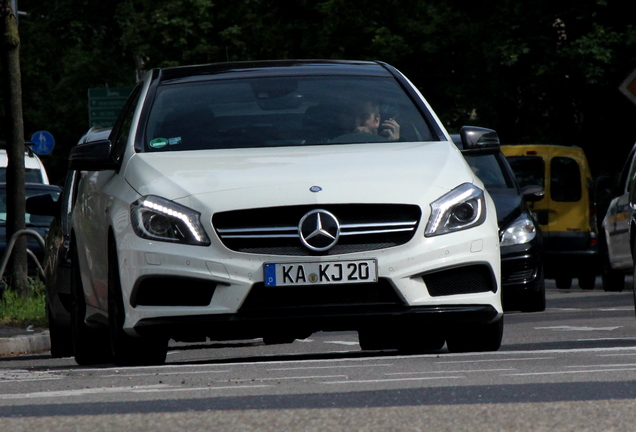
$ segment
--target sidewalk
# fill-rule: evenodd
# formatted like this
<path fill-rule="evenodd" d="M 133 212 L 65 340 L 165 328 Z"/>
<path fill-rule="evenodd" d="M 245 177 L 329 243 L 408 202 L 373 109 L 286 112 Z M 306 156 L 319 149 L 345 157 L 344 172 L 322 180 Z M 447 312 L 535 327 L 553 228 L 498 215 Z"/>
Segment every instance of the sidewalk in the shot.
<path fill-rule="evenodd" d="M 50 346 L 49 332 L 45 329 L 37 328 L 33 329 L 7 326 L 0 325 L 0 363 L 3 356 L 13 356 L 38 353 L 49 350 Z"/>

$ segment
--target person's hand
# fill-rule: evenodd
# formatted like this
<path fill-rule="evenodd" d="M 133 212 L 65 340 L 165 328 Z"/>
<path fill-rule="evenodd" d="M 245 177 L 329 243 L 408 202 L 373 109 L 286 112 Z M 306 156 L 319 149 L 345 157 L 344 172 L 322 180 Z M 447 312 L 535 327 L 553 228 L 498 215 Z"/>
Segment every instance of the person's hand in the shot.
<path fill-rule="evenodd" d="M 354 131 L 355 133 L 374 134 L 376 133 L 377 129 L 367 126 L 357 126 Z"/>
<path fill-rule="evenodd" d="M 383 136 L 387 138 L 392 141 L 399 140 L 400 136 L 400 125 L 396 121 L 392 119 L 388 119 L 381 124 L 380 129 L 379 135 Z"/>

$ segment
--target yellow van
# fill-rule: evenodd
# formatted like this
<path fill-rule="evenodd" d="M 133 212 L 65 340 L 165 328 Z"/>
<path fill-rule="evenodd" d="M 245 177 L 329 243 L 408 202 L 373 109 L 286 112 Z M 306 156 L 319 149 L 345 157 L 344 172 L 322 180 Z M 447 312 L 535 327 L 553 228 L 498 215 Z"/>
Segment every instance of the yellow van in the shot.
<path fill-rule="evenodd" d="M 544 198 L 529 204 L 536 217 L 542 230 L 544 249 L 544 269 L 546 278 L 554 278 L 558 288 L 570 288 L 573 276 L 577 278 L 581 289 L 592 289 L 595 284 L 596 275 L 600 273 L 595 203 L 592 184 L 593 180 L 584 151 L 580 147 L 541 144 L 530 144 L 528 145 L 502 145 L 501 149 L 511 166 L 521 187 L 529 185 L 538 185 L 544 187 L 545 193 Z"/>

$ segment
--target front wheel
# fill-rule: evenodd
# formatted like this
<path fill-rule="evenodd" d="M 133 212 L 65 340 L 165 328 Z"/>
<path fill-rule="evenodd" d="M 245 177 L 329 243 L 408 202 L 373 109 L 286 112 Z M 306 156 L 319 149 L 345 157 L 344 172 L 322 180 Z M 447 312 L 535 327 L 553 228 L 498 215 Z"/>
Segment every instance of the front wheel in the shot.
<path fill-rule="evenodd" d="M 46 306 L 46 313 L 48 317 L 50 342 L 51 346 L 50 351 L 53 358 L 71 357 L 74 353 L 73 348 L 73 342 L 71 328 L 67 325 L 63 325 L 55 320 L 52 316 L 48 303 Z"/>
<path fill-rule="evenodd" d="M 111 241 L 109 246 L 108 271 L 108 318 L 112 353 L 116 365 L 157 365 L 165 363 L 168 345 L 168 338 L 132 337 L 124 331 L 125 311 L 120 279 L 116 248 L 114 241 Z"/>
<path fill-rule="evenodd" d="M 613 269 L 609 260 L 609 256 L 604 252 L 602 259 L 603 260 L 602 267 L 602 281 L 604 290 L 608 292 L 619 292 L 624 289 L 625 279 L 625 273 Z"/>
<path fill-rule="evenodd" d="M 456 329 L 449 334 L 446 339 L 447 347 L 450 352 L 475 352 L 496 351 L 500 348 L 503 335 L 504 323 L 503 315 L 499 320 L 488 324 L 470 326 L 470 327 Z"/>

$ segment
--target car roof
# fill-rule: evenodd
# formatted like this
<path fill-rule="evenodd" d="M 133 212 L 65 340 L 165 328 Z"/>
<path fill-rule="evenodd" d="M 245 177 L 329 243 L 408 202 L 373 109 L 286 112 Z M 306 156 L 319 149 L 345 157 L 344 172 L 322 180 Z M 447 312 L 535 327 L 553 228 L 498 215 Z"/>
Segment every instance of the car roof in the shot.
<path fill-rule="evenodd" d="M 162 82 L 166 81 L 179 80 L 186 78 L 197 78 L 201 79 L 221 76 L 225 78 L 254 75 L 263 77 L 270 76 L 283 76 L 288 75 L 292 76 L 305 75 L 344 75 L 359 76 L 363 75 L 378 76 L 392 76 L 388 65 L 382 62 L 372 61 L 326 60 L 278 60 L 272 61 L 234 62 L 177 67 L 162 69 L 154 69 L 153 72 Z"/>

